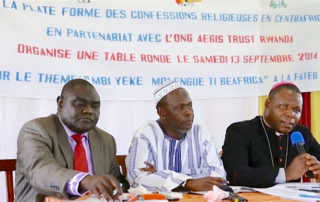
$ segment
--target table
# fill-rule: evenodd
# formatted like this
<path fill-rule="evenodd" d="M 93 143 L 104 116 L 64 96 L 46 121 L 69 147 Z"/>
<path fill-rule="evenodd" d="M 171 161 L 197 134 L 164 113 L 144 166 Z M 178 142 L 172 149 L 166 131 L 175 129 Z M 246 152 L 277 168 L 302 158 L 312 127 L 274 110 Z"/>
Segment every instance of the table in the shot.
<path fill-rule="evenodd" d="M 252 192 L 248 193 L 239 193 L 237 194 L 245 198 L 250 202 L 297 202 L 296 200 L 289 200 L 281 199 L 280 197 L 274 196 L 269 195 L 258 192 Z M 88 202 L 99 201 L 97 200 L 90 200 L 89 196 L 84 196 L 76 200 L 70 201 L 72 200 L 66 200 L 60 199 L 53 197 L 47 197 L 45 198 L 45 202 L 76 202 L 74 201 L 81 202 Z M 183 198 L 178 201 L 181 202 L 206 202 L 205 198 L 201 195 L 191 194 L 184 194 Z M 232 200 L 222 200 L 225 202 L 229 202 Z"/>
<path fill-rule="evenodd" d="M 252 192 L 250 193 L 238 193 L 238 195 L 239 195 L 247 199 L 248 199 L 249 202 L 254 202 L 265 201 L 269 202 L 273 201 L 280 202 L 297 202 L 297 200 L 293 200 L 283 199 L 277 196 L 274 196 L 258 192 Z"/>
<path fill-rule="evenodd" d="M 260 201 L 267 202 L 298 202 L 295 200 L 289 200 L 281 199 L 280 197 L 274 196 L 269 195 L 258 192 L 253 192 L 249 193 L 238 193 L 238 195 L 239 195 L 247 199 L 248 199 L 249 202 L 262 202 Z M 180 202 L 206 202 L 206 201 L 202 195 L 186 194 L 183 198 L 178 201 Z M 223 200 L 224 202 L 228 202 L 232 200 Z"/>

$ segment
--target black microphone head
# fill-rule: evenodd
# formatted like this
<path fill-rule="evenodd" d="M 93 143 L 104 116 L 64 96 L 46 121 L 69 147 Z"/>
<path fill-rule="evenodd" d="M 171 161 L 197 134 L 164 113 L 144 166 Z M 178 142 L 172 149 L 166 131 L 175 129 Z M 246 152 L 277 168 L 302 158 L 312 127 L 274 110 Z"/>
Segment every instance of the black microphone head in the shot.
<path fill-rule="evenodd" d="M 232 188 L 226 185 L 223 185 L 219 187 L 221 190 L 233 193 L 234 192 Z"/>
<path fill-rule="evenodd" d="M 296 146 L 297 144 L 304 145 L 305 143 L 305 141 L 303 137 L 301 132 L 297 131 L 295 131 L 291 133 L 290 138 L 292 146 Z"/>

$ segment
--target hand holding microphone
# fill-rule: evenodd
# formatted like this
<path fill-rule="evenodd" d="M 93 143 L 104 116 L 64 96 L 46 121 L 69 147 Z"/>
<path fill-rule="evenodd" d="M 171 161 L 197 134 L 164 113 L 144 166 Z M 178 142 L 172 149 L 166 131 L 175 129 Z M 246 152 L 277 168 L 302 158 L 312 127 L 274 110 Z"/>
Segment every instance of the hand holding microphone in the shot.
<path fill-rule="evenodd" d="M 299 154 L 301 154 L 306 153 L 304 147 L 305 141 L 301 133 L 302 132 L 297 131 L 293 131 L 295 132 L 292 132 L 290 136 L 291 144 L 296 147 L 297 150 Z M 310 170 L 306 172 L 306 177 L 311 178 L 313 178 L 313 174 Z M 307 160 L 308 160 L 308 157 L 310 160 L 310 156 L 306 156 Z"/>

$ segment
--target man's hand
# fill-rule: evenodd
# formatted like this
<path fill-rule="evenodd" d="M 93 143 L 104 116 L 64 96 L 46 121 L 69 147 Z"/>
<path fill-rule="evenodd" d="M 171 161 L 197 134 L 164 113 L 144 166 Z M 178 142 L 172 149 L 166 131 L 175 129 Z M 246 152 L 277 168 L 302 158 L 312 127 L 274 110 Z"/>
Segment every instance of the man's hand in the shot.
<path fill-rule="evenodd" d="M 295 157 L 294 159 L 287 168 L 285 168 L 286 181 L 296 180 L 298 179 L 305 173 L 309 170 L 310 165 L 312 165 L 314 165 L 311 163 L 314 163 L 314 159 L 310 158 L 310 154 L 304 153 Z M 310 164 L 309 166 L 308 163 Z M 318 169 L 319 171 L 319 168 Z"/>
<path fill-rule="evenodd" d="M 95 194 L 99 199 L 103 197 L 107 200 L 113 200 L 118 199 L 119 195 L 123 194 L 119 183 L 116 179 L 116 178 L 111 175 L 88 175 L 80 182 L 79 189 L 82 190 L 89 190 L 90 194 Z M 113 190 L 116 190 L 116 194 L 114 196 L 115 191 Z"/>
<path fill-rule="evenodd" d="M 157 172 L 157 171 L 153 164 L 150 163 L 146 161 L 144 162 L 147 167 L 141 168 L 138 169 L 141 171 L 148 172 L 149 173 L 153 173 Z"/>
<path fill-rule="evenodd" d="M 226 184 L 227 181 L 221 178 L 217 177 L 203 177 L 205 178 L 191 179 L 187 180 L 185 186 L 186 189 L 193 191 L 207 191 L 212 190 L 214 184 L 215 185 L 219 187 Z"/>
<path fill-rule="evenodd" d="M 314 176 L 318 182 L 320 179 L 320 163 L 315 156 L 309 155 L 308 155 L 304 158 L 306 158 L 306 165 L 309 166 L 309 170 L 314 174 Z"/>

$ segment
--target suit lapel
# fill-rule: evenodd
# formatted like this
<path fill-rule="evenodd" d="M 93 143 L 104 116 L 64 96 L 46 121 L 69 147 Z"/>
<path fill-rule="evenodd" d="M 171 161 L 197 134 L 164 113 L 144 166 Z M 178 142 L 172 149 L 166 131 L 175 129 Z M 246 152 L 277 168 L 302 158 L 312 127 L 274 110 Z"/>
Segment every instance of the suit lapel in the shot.
<path fill-rule="evenodd" d="M 68 168 L 74 169 L 73 168 L 73 152 L 67 136 L 67 134 L 64 129 L 58 117 L 56 115 L 55 118 L 56 123 L 57 127 L 57 130 L 58 142 L 62 152 L 63 153 L 67 163 Z"/>
<path fill-rule="evenodd" d="M 103 143 L 100 139 L 98 134 L 92 130 L 88 133 L 90 144 L 91 154 L 94 173 L 95 174 L 101 174 L 105 173 L 104 171 L 104 167 L 101 165 L 105 165 L 104 160 L 104 158 L 102 154 L 104 154 L 103 149 Z"/>

